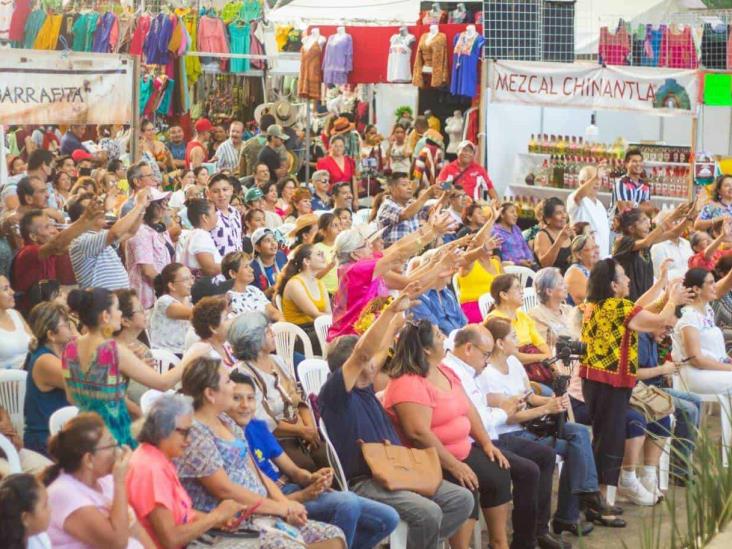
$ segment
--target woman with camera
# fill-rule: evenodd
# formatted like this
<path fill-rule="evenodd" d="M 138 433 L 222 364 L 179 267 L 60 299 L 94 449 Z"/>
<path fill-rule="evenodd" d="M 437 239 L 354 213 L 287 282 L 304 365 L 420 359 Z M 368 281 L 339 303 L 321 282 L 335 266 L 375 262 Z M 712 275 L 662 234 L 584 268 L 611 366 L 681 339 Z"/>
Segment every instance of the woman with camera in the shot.
<path fill-rule="evenodd" d="M 518 351 L 515 333 L 509 322 L 501 318 L 489 318 L 485 324 L 495 341 L 489 364 L 477 380 L 478 386 L 487 397 L 488 405 L 494 407 L 503 407 L 508 399 L 519 403 L 518 411 L 508 416 L 505 424 L 497 426 L 500 440 L 509 437 L 521 437 L 553 447 L 566 463 L 561 472 L 557 509 L 551 525 L 555 533 L 560 534 L 565 531 L 578 535 L 587 535 L 594 527 L 580 520 L 580 505 L 584 508 L 587 519 L 599 525 L 613 527 L 625 527 L 625 521 L 614 516 L 618 510 L 608 506 L 600 495 L 596 470 L 589 433 L 586 427 L 569 422 L 565 422 L 561 433 L 556 433 L 555 422 L 548 424 L 545 433 L 533 432 L 522 425 L 544 417 L 563 413 L 569 408 L 569 396 L 545 397 L 534 394 L 523 366 L 515 355 Z"/>
<path fill-rule="evenodd" d="M 672 284 L 667 291 L 666 302 L 659 315 L 644 309 L 652 292 L 647 292 L 635 303 L 629 299 L 630 281 L 623 268 L 615 259 L 609 258 L 598 262 L 590 273 L 587 302 L 582 329 L 582 341 L 588 346 L 581 360 L 582 391 L 586 402 L 593 430 L 594 447 L 600 484 L 605 487 L 617 485 L 622 463 L 626 436 L 625 421 L 631 392 L 637 381 L 638 357 L 637 332 L 659 333 L 675 324 L 675 308 L 685 302 L 686 291 L 678 284 Z"/>

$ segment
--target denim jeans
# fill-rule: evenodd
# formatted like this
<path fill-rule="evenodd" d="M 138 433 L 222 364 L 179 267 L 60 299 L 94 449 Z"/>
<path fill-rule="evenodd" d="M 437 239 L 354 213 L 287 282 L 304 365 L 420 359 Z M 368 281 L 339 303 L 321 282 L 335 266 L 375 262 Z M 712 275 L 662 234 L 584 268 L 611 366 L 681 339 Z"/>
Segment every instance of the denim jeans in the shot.
<path fill-rule="evenodd" d="M 675 409 L 676 422 L 674 432 L 675 438 L 671 440 L 674 451 L 671 456 L 672 474 L 678 478 L 687 478 L 690 470 L 686 464 L 694 451 L 696 438 L 700 420 L 701 400 L 697 394 L 665 388 L 663 390 L 672 396 Z"/>
<path fill-rule="evenodd" d="M 355 549 L 370 549 L 392 533 L 399 523 L 399 515 L 392 507 L 357 495 L 353 492 L 328 491 L 321 494 L 317 499 L 308 501 L 304 503 L 309 518 L 337 526 L 344 532 L 348 548 Z M 289 484 L 282 488 L 283 493 L 288 494 L 298 491 L 302 488 L 295 484 Z"/>
<path fill-rule="evenodd" d="M 558 501 L 555 518 L 568 522 L 576 522 L 579 518 L 580 511 L 579 504 L 579 494 L 598 491 L 599 487 L 596 467 L 590 440 L 590 433 L 586 426 L 569 422 L 565 422 L 563 439 L 556 439 L 552 437 L 539 437 L 525 430 L 501 434 L 500 439 L 512 436 L 520 437 L 553 447 L 558 455 L 564 460 L 559 482 Z"/>

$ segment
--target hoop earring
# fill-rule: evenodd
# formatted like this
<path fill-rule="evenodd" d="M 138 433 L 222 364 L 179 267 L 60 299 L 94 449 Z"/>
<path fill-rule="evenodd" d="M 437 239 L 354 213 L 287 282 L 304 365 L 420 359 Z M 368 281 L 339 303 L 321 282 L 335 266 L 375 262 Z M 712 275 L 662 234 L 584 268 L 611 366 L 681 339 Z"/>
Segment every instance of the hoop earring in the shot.
<path fill-rule="evenodd" d="M 101 332 L 102 336 L 106 339 L 110 339 L 112 336 L 114 332 L 114 330 L 111 325 L 107 324 L 101 328 Z"/>

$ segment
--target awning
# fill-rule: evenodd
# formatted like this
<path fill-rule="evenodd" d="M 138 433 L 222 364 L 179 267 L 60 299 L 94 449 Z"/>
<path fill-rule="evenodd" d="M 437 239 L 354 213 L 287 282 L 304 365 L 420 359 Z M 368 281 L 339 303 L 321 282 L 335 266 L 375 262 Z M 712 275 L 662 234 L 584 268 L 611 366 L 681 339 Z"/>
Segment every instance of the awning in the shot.
<path fill-rule="evenodd" d="M 374 26 L 388 25 L 415 24 L 418 18 L 420 4 L 419 0 L 292 0 L 288 4 L 287 0 L 282 0 L 269 12 L 268 19 L 280 23 L 299 23 L 304 25 L 343 24 L 376 25 Z"/>

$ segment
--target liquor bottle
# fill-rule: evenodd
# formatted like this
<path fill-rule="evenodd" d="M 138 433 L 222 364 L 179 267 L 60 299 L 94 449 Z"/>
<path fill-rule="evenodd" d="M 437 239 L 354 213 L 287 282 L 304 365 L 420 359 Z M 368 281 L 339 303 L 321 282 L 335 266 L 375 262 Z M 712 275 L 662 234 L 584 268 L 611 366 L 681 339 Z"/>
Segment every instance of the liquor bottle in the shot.
<path fill-rule="evenodd" d="M 569 139 L 566 137 L 562 137 L 562 135 L 558 136 L 558 141 L 556 146 L 557 152 L 560 155 L 565 155 L 566 153 L 567 147 L 567 143 L 566 139 Z"/>
<path fill-rule="evenodd" d="M 537 151 L 537 145 L 535 137 L 534 133 L 533 135 L 532 133 L 528 144 L 528 152 L 531 153 L 536 153 Z"/>

